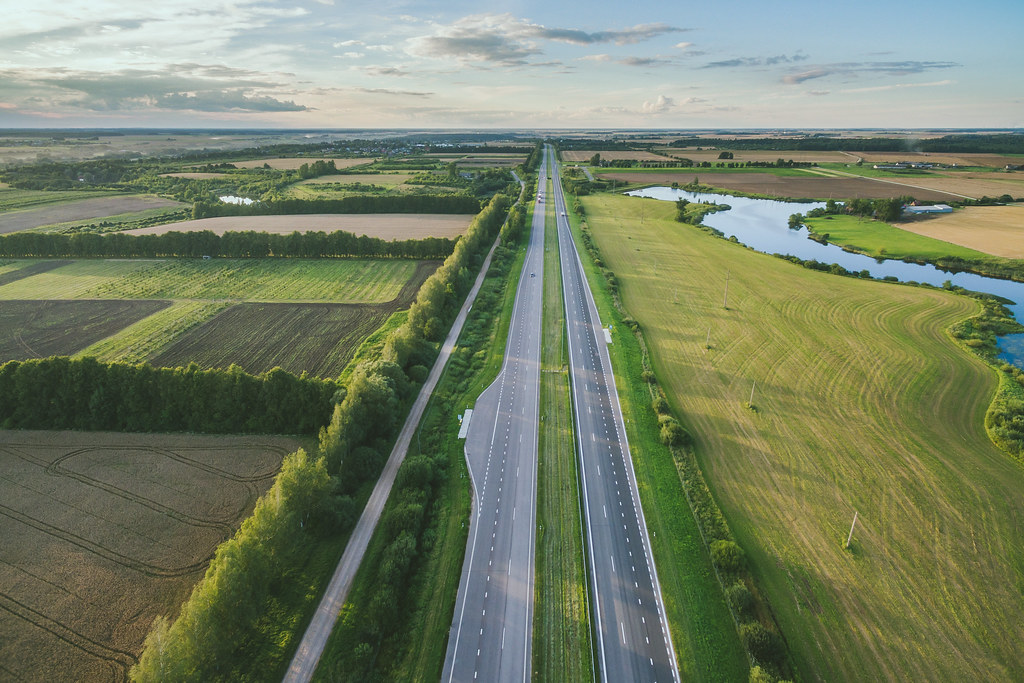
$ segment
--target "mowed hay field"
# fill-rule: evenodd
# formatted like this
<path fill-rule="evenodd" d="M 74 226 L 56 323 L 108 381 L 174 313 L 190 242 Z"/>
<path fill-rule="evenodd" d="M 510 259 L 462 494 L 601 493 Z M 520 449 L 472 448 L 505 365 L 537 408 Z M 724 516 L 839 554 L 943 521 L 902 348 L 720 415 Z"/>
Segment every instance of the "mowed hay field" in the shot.
<path fill-rule="evenodd" d="M 595 154 L 599 154 L 602 161 L 625 160 L 650 161 L 672 161 L 669 157 L 645 151 L 623 150 L 564 150 L 560 153 L 562 159 L 567 162 L 588 162 Z"/>
<path fill-rule="evenodd" d="M 966 207 L 951 214 L 943 214 L 921 219 L 898 223 L 897 227 L 907 231 L 967 247 L 993 255 L 1017 259 L 1024 259 L 1024 205 Z"/>
<path fill-rule="evenodd" d="M 217 545 L 232 534 L 270 485 L 284 455 L 300 445 L 294 438 L 59 432 L 0 431 L 0 674 L 0 679 L 31 682 L 70 681 L 125 681 L 156 615 L 175 613 L 203 573 Z"/>
<path fill-rule="evenodd" d="M 619 279 L 625 309 L 642 324 L 658 375 L 695 439 L 697 454 L 712 489 L 743 547 L 780 623 L 803 681 L 952 680 L 1014 681 L 1024 674 L 1024 468 L 990 443 L 982 423 L 997 382 L 992 370 L 951 343 L 944 330 L 980 310 L 974 301 L 944 292 L 827 275 L 756 253 L 674 221 L 675 205 L 647 203 L 643 225 L 627 198 L 601 195 L 580 198 L 606 263 Z M 851 550 L 842 549 L 856 511 L 859 517 Z M 729 310 L 723 309 L 723 293 L 729 276 Z M 755 381 L 754 411 L 746 406 Z M 709 327 L 711 350 L 704 349 Z"/>
<path fill-rule="evenodd" d="M 836 151 L 810 151 L 788 150 L 774 151 L 742 150 L 733 151 L 726 147 L 714 149 L 706 149 L 701 150 L 680 148 L 667 148 L 665 152 L 673 156 L 687 158 L 698 162 L 709 161 L 715 163 L 720 161 L 733 163 L 750 161 L 765 162 L 774 162 L 779 159 L 817 163 L 854 163 L 859 159 L 857 155 Z M 718 158 L 722 151 L 731 151 L 735 157 L 730 160 L 722 160 Z"/>
<path fill-rule="evenodd" d="M 946 201 L 957 200 L 957 196 L 937 190 L 911 188 L 892 182 L 880 182 L 874 179 L 854 177 L 830 178 L 808 172 L 807 176 L 775 175 L 768 173 L 743 173 L 715 172 L 713 168 L 681 172 L 631 172 L 627 171 L 603 172 L 595 174 L 600 178 L 634 183 L 671 185 L 672 181 L 684 186 L 698 178 L 702 184 L 747 193 L 768 195 L 772 197 L 825 199 L 888 198 L 912 194 L 920 200 Z M 916 177 L 912 182 L 919 184 Z"/>
<path fill-rule="evenodd" d="M 308 214 L 283 216 L 235 216 L 207 218 L 130 230 L 126 234 L 162 234 L 173 231 L 186 232 L 209 230 L 219 235 L 232 231 L 252 231 L 285 234 L 296 232 L 322 231 L 327 232 L 342 230 L 359 235 L 367 235 L 387 240 L 421 239 L 427 237 L 442 237 L 455 238 L 465 232 L 474 216 L 465 214 Z"/>

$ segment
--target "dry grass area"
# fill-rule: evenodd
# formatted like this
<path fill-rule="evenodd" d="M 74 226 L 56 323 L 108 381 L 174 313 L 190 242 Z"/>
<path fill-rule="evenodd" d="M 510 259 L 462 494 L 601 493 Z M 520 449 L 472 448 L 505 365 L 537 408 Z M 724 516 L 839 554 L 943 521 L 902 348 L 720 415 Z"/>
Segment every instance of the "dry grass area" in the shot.
<path fill-rule="evenodd" d="M 703 168 L 693 172 L 601 172 L 596 175 L 602 178 L 613 179 L 631 183 L 662 184 L 668 185 L 675 181 L 684 186 L 698 177 L 703 184 L 725 189 L 777 197 L 826 199 L 885 198 L 902 196 L 911 193 L 919 200 L 950 201 L 958 198 L 943 191 L 915 188 L 912 192 L 899 183 L 882 182 L 869 178 L 853 177 L 831 178 L 809 174 L 805 176 L 779 176 L 767 173 L 715 173 Z M 912 182 L 919 185 L 916 177 Z"/>
<path fill-rule="evenodd" d="M 665 151 L 674 156 L 684 157 L 697 161 L 726 162 L 730 161 L 735 162 L 755 161 L 762 162 L 775 162 L 778 158 L 802 162 L 833 163 L 856 163 L 857 157 L 839 151 L 761 151 L 731 150 L 727 147 L 703 150 L 676 148 L 669 148 Z M 718 158 L 721 151 L 732 151 L 735 157 L 731 160 L 722 160 Z"/>
<path fill-rule="evenodd" d="M 320 159 L 309 157 L 299 157 L 295 158 L 273 158 L 231 162 L 237 168 L 243 169 L 263 168 L 265 164 L 274 169 L 283 170 L 298 170 L 302 164 L 312 164 Z M 369 158 L 333 158 L 336 168 L 340 169 L 369 164 L 376 160 Z M 321 159 L 328 162 L 328 159 Z"/>
<path fill-rule="evenodd" d="M 153 196 L 136 195 L 134 196 L 113 196 L 78 200 L 46 205 L 38 208 L 5 213 L 0 224 L 0 233 L 7 233 L 60 223 L 108 217 L 121 214 L 144 211 L 150 209 L 186 206 L 176 201 Z"/>
<path fill-rule="evenodd" d="M 598 195 L 580 198 L 606 263 L 619 279 L 624 306 L 643 328 L 658 375 L 695 438 L 697 454 L 713 491 L 746 551 L 788 641 L 802 681 L 1020 681 L 1024 666 L 1024 469 L 990 443 L 982 423 L 997 382 L 991 369 L 953 344 L 944 330 L 978 310 L 974 301 L 944 292 L 827 275 L 745 249 L 674 221 L 675 208 L 670 202 L 648 204 L 642 224 L 628 198 Z M 860 514 L 850 550 L 843 548 L 855 510 Z M 728 310 L 723 308 L 723 289 L 729 276 Z M 755 380 L 754 411 L 746 406 Z M 711 349 L 704 348 L 709 327 Z"/>
<path fill-rule="evenodd" d="M 360 235 L 368 235 L 386 240 L 401 239 L 420 239 L 428 237 L 456 237 L 465 232 L 474 216 L 469 214 L 309 214 L 301 215 L 243 217 L 239 216 L 219 217 L 167 224 L 129 231 L 128 234 L 161 234 L 172 231 L 187 232 L 209 230 L 221 235 L 230 231 L 253 231 L 273 233 L 283 233 L 317 231 L 329 232 L 343 230 Z"/>
<path fill-rule="evenodd" d="M 616 160 L 661 161 L 671 161 L 668 157 L 644 151 L 626 150 L 567 150 L 561 152 L 561 156 L 564 161 L 571 162 L 580 162 L 589 161 L 595 153 L 600 155 L 601 159 L 609 161 Z"/>
<path fill-rule="evenodd" d="M 948 214 L 925 217 L 896 224 L 900 228 L 914 233 L 967 247 L 997 256 L 1016 259 L 1024 259 L 1024 205 L 968 207 Z"/>
<path fill-rule="evenodd" d="M 30 682 L 71 681 L 125 681 L 156 615 L 175 613 L 204 571 L 217 545 L 233 533 L 271 483 L 284 455 L 300 445 L 294 438 L 62 432 L 0 431 L 0 606 L 0 679 Z"/>

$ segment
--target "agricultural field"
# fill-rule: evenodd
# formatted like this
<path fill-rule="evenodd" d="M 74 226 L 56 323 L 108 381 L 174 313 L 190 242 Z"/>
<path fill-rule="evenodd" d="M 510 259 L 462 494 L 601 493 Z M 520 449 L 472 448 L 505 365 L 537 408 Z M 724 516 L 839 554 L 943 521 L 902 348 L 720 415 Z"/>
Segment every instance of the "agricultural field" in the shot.
<path fill-rule="evenodd" d="M 210 218 L 174 223 L 127 231 L 127 234 L 161 234 L 172 231 L 183 232 L 210 230 L 222 236 L 225 232 L 250 230 L 280 234 L 289 234 L 296 231 L 300 232 L 321 231 L 328 232 L 343 230 L 359 235 L 367 235 L 387 240 L 421 239 L 427 237 L 456 237 L 465 232 L 474 216 L 467 214 L 309 214 L 289 216 L 234 216 Z"/>
<path fill-rule="evenodd" d="M 295 438 L 62 432 L 0 431 L 0 517 L 0 663 L 0 678 L 28 682 L 71 681 L 127 681 L 127 669 L 135 662 L 154 618 L 175 613 L 203 573 L 217 545 L 231 535 L 252 510 L 258 496 L 268 489 L 284 455 L 300 446 Z"/>
<path fill-rule="evenodd" d="M 685 186 L 697 178 L 704 184 L 728 190 L 786 198 L 841 199 L 897 197 L 912 193 L 918 200 L 953 201 L 961 198 L 946 192 L 927 189 L 910 189 L 905 185 L 894 182 L 881 182 L 874 179 L 855 177 L 832 178 L 806 172 L 799 175 L 780 175 L 769 173 L 715 173 L 715 169 L 697 169 L 683 172 L 673 171 L 657 172 L 603 171 L 596 174 L 599 178 L 634 183 L 670 185 L 673 181 Z"/>
<path fill-rule="evenodd" d="M 294 157 L 290 158 L 272 158 L 231 162 L 236 168 L 245 169 L 264 168 L 265 164 L 275 170 L 297 170 L 304 164 L 311 164 L 319 160 L 328 161 L 332 159 L 322 159 L 314 157 Z M 375 159 L 370 158 L 334 158 L 335 168 L 342 169 L 371 164 Z"/>
<path fill-rule="evenodd" d="M 560 153 L 562 159 L 567 162 L 588 162 L 596 154 L 600 154 L 600 158 L 604 161 L 623 160 L 650 161 L 658 161 L 662 162 L 671 161 L 669 157 L 645 151 L 623 150 L 564 150 Z"/>
<path fill-rule="evenodd" d="M 127 196 L 123 195 L 87 198 L 83 199 L 81 193 L 76 198 L 70 197 L 35 208 L 5 212 L 0 219 L 0 233 L 7 233 L 64 223 L 109 217 L 122 214 L 136 213 L 154 209 L 183 208 L 184 204 L 171 200 L 153 196 L 139 195 Z M 75 193 L 59 192 L 46 194 L 70 195 Z"/>
<path fill-rule="evenodd" d="M 959 154 L 916 152 L 858 152 L 857 155 L 863 158 L 865 164 L 907 162 L 942 164 L 972 167 L 1003 168 L 1007 165 L 1018 165 L 1024 163 L 1024 157 L 987 153 L 969 153 Z"/>
<path fill-rule="evenodd" d="M 359 183 L 391 187 L 400 186 L 413 177 L 412 173 L 370 173 L 348 174 L 329 175 L 312 178 L 299 182 L 298 186 L 306 185 L 335 184 L 345 185 Z"/>
<path fill-rule="evenodd" d="M 48 357 L 54 355 L 71 355 L 91 344 L 107 337 L 167 307 L 171 302 L 150 300 L 118 301 L 5 300 L 0 302 L 0 362 Z"/>
<path fill-rule="evenodd" d="M 161 177 L 171 177 L 187 179 L 207 180 L 208 179 L 223 179 L 228 174 L 213 172 L 178 172 L 176 173 L 171 173 L 161 174 Z"/>
<path fill-rule="evenodd" d="M 781 625 L 802 680 L 1019 680 L 1024 667 L 1024 546 L 1024 469 L 990 443 L 982 422 L 998 381 L 990 368 L 954 345 L 945 330 L 980 310 L 977 302 L 945 292 L 828 275 L 750 251 L 674 221 L 674 205 L 648 206 L 643 224 L 625 197 L 596 195 L 581 198 L 596 243 L 619 281 L 624 306 L 644 330 L 657 375 L 694 438 L 697 458 Z M 855 512 L 859 514 L 851 548 L 843 549 Z M 729 279 L 728 309 L 722 307 L 727 275 Z"/>
<path fill-rule="evenodd" d="M 896 226 L 905 231 L 959 245 L 993 255 L 1007 258 L 1024 259 L 1024 205 L 966 207 L 951 213 L 900 222 Z"/>
<path fill-rule="evenodd" d="M 1015 173 L 999 174 L 1000 178 L 993 178 L 991 173 L 952 172 L 938 172 L 931 176 L 908 178 L 889 178 L 890 182 L 902 184 L 910 188 L 904 192 L 922 200 L 921 190 L 944 192 L 959 198 L 966 197 L 978 199 L 984 196 L 997 197 L 1007 194 L 1015 198 L 1024 198 L 1024 173 Z"/>
<path fill-rule="evenodd" d="M 194 362 L 205 368 L 221 368 L 236 364 L 249 374 L 260 374 L 278 366 L 296 375 L 304 373 L 317 377 L 335 377 L 339 375 L 364 339 L 374 332 L 395 312 L 411 305 L 412 297 L 378 305 L 253 303 L 235 305 L 190 330 L 147 360 L 156 367 L 175 367 Z"/>
<path fill-rule="evenodd" d="M 0 300 L 25 299 L 185 299 L 353 303 L 381 303 L 394 299 L 422 265 L 410 260 L 327 259 L 323 260 L 286 259 L 190 259 L 140 260 L 83 260 L 71 262 L 59 268 L 15 281 L 0 287 Z"/>
<path fill-rule="evenodd" d="M 690 159 L 696 162 L 702 162 L 706 161 L 714 163 L 723 162 L 774 162 L 780 159 L 814 163 L 855 163 L 859 157 L 849 153 L 834 151 L 765 150 L 730 150 L 727 146 L 715 149 L 677 148 L 665 148 L 665 153 L 675 157 L 681 157 Z M 732 151 L 734 158 L 729 160 L 719 159 L 719 154 L 723 151 Z"/>
<path fill-rule="evenodd" d="M 255 374 L 278 366 L 298 374 L 305 371 L 320 377 L 338 374 L 364 338 L 383 324 L 392 314 L 410 306 L 421 284 L 440 264 L 436 261 L 334 259 L 313 261 L 296 259 L 220 260 L 122 260 L 53 262 L 14 261 L 0 267 L 0 361 L 59 355 L 90 355 L 109 361 L 176 366 L 195 361 L 205 367 L 225 367 L 234 363 Z"/>

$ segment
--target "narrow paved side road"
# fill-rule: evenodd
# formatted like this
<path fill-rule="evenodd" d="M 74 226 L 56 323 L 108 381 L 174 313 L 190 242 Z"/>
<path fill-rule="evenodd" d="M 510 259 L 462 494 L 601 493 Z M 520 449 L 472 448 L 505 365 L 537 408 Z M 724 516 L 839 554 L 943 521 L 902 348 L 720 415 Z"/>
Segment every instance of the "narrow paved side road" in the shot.
<path fill-rule="evenodd" d="M 385 466 L 355 527 L 340 561 L 320 603 L 302 639 L 284 678 L 284 683 L 306 683 L 311 679 L 353 582 L 391 490 L 398 470 L 406 454 L 413 435 L 421 419 L 426 406 L 454 349 L 467 317 L 489 268 L 498 240 L 496 239 L 481 267 L 479 274 L 442 346 L 440 353 L 410 412 Z"/>

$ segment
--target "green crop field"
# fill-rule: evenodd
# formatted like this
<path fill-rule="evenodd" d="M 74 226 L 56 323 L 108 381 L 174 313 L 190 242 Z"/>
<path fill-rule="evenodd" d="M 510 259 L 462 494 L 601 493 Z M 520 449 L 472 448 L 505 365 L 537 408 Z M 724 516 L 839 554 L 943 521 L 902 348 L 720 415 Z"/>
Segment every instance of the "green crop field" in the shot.
<path fill-rule="evenodd" d="M 415 261 L 405 260 L 328 259 L 322 260 L 287 259 L 183 259 L 179 260 L 81 260 L 0 287 L 0 299 L 227 299 L 241 301 L 301 301 L 347 303 L 382 303 L 396 298 L 404 286 L 422 266 Z"/>
<path fill-rule="evenodd" d="M 992 260 L 992 256 L 976 250 L 909 232 L 880 221 L 856 216 L 837 215 L 807 219 L 806 223 L 814 232 L 823 235 L 828 234 L 828 241 L 849 249 L 875 257 L 898 258 L 910 257 L 914 259 L 931 260 L 944 257 L 958 257 L 966 259 Z"/>
<path fill-rule="evenodd" d="M 93 192 L 77 191 L 59 191 L 25 190 L 6 187 L 0 189 L 0 213 L 10 211 L 28 209 L 70 201 L 75 201 L 88 198 L 109 196 L 117 193 L 106 191 Z"/>
<path fill-rule="evenodd" d="M 991 369 L 953 345 L 945 330 L 980 309 L 975 301 L 940 291 L 832 276 L 761 255 L 672 220 L 676 208 L 670 203 L 647 210 L 642 224 L 625 198 L 602 195 L 581 198 L 597 244 L 620 283 L 624 307 L 642 324 L 658 377 L 695 438 L 696 452 L 713 491 L 728 518 L 781 625 L 802 680 L 1019 680 L 1024 668 L 1024 470 L 990 443 L 982 422 L 997 382 Z M 843 548 L 855 512 L 860 515 L 850 548 Z M 726 276 L 729 280 L 729 309 L 722 308 Z M 753 409 L 746 407 L 755 381 Z"/>

